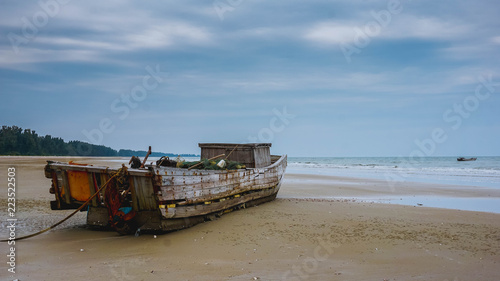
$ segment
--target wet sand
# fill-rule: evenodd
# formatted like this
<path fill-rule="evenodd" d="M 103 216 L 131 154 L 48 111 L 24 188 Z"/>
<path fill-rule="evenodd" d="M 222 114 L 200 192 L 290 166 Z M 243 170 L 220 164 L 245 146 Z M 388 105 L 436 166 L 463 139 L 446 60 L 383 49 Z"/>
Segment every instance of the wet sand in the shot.
<path fill-rule="evenodd" d="M 16 242 L 16 274 L 7 272 L 8 244 L 2 243 L 0 249 L 4 260 L 0 268 L 2 280 L 151 280 L 450 280 L 500 280 L 500 214 L 361 202 L 337 197 L 354 198 L 379 194 L 402 195 L 433 195 L 463 197 L 500 197 L 497 191 L 467 187 L 457 188 L 416 183 L 398 183 L 391 187 L 385 181 L 333 177 L 287 174 L 277 200 L 255 207 L 226 214 L 218 220 L 201 224 L 185 230 L 160 235 L 120 236 L 113 232 L 91 230 L 85 226 L 85 213 L 80 213 L 55 229 L 33 238 Z M 32 233 L 47 227 L 61 219 L 72 211 L 51 211 L 48 201 L 52 199 L 48 191 L 51 182 L 42 175 L 46 158 L 0 157 L 0 177 L 4 183 L 8 167 L 16 166 L 17 236 Z M 7 237 L 7 199 L 6 184 L 2 185 L 0 197 L 1 235 Z M 103 158 L 76 159 L 80 162 L 103 164 Z M 73 159 L 49 157 L 63 162 Z M 120 165 L 113 161 L 110 165 Z"/>

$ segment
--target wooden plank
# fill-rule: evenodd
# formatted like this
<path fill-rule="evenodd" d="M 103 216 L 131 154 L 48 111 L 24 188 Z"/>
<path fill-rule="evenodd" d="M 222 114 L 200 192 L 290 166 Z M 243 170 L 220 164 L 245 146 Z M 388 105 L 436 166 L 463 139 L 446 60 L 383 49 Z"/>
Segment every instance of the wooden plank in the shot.
<path fill-rule="evenodd" d="M 248 185 L 249 186 L 243 187 L 239 186 L 239 184 L 230 184 L 223 186 L 207 189 L 180 191 L 175 192 L 169 189 L 169 187 L 161 187 L 162 195 L 158 198 L 162 201 L 175 200 L 187 200 L 191 202 L 196 202 L 210 200 L 217 198 L 240 193 L 252 190 L 257 190 L 259 189 L 272 187 L 278 183 L 278 181 L 269 181 L 268 183 Z"/>
<path fill-rule="evenodd" d="M 106 173 L 99 173 L 100 177 L 100 181 L 102 185 L 103 184 L 107 182 L 109 178 L 109 175 Z M 106 192 L 105 192 L 107 188 L 108 187 L 104 188 L 102 193 L 103 197 L 102 199 L 104 203 L 105 201 L 106 203 Z"/>
<path fill-rule="evenodd" d="M 93 196 L 96 192 L 94 180 L 93 176 L 94 174 L 90 172 L 88 174 L 87 172 L 88 178 L 88 183 L 90 192 L 90 196 Z M 97 204 L 98 196 L 97 196 L 93 198 L 91 202 L 91 206 L 97 207 Z"/>
<path fill-rule="evenodd" d="M 143 187 L 139 177 L 132 177 L 134 183 L 136 194 L 137 206 L 139 211 L 144 209 L 148 209 L 146 207 L 146 199 L 144 196 Z"/>
<path fill-rule="evenodd" d="M 67 163 L 58 162 L 55 162 L 48 164 L 52 169 L 79 171 L 91 172 L 105 174 L 118 171 L 118 169 L 115 169 L 104 166 L 90 166 L 71 165 Z M 129 168 L 128 171 L 131 176 L 151 176 L 152 174 L 149 169 L 135 169 Z"/>
<path fill-rule="evenodd" d="M 226 183 L 222 183 L 218 186 L 214 185 L 208 188 L 204 186 L 191 186 L 187 187 L 177 186 L 161 186 L 162 196 L 171 196 L 179 198 L 186 198 L 193 199 L 197 197 L 204 196 L 221 193 L 229 192 L 234 191 L 239 192 L 249 189 L 247 188 L 242 188 L 238 182 L 230 182 Z"/>
<path fill-rule="evenodd" d="M 256 168 L 265 167 L 271 165 L 270 150 L 270 148 L 268 147 L 258 147 L 253 151 L 254 153 L 254 158 L 255 166 Z"/>
<path fill-rule="evenodd" d="M 148 210 L 158 210 L 158 201 L 157 196 L 154 191 L 152 180 L 150 177 L 144 178 L 145 177 L 140 177 L 144 179 L 145 189 L 144 187 L 144 192 L 147 192 L 146 197 L 147 198 L 148 198 L 147 206 Z"/>
<path fill-rule="evenodd" d="M 174 200 L 187 200 L 193 202 L 204 201 L 226 196 L 247 191 L 247 189 L 243 189 L 237 188 L 239 184 L 229 184 L 231 185 L 222 186 L 210 189 L 190 190 L 189 191 L 177 192 L 175 193 L 169 190 L 162 189 L 162 195 L 159 199 L 163 201 Z"/>
<path fill-rule="evenodd" d="M 158 174 L 169 174 L 169 176 L 162 176 L 161 196 L 159 196 L 159 200 L 163 201 L 176 200 L 184 200 L 190 203 L 212 200 L 226 196 L 240 193 L 250 190 L 255 190 L 275 186 L 280 180 L 284 171 L 283 166 L 286 165 L 284 161 L 287 157 L 283 157 L 276 164 L 265 168 L 236 171 L 205 171 L 205 175 L 194 173 L 184 173 L 180 176 L 177 170 L 169 172 L 163 171 Z"/>
<path fill-rule="evenodd" d="M 228 199 L 224 201 L 218 202 L 213 202 L 210 204 L 200 204 L 184 206 L 179 206 L 175 208 L 175 215 L 172 216 L 172 218 L 180 218 L 204 215 L 224 210 L 246 202 L 263 197 L 269 196 L 277 192 L 279 190 L 275 188 L 271 188 L 248 194 L 235 198 Z"/>
<path fill-rule="evenodd" d="M 60 189 L 59 187 L 61 186 L 56 172 L 57 171 L 51 170 L 52 185 L 54 188 L 54 192 L 58 209 L 62 208 L 61 207 L 61 196 Z"/>
<path fill-rule="evenodd" d="M 135 190 L 137 194 L 136 196 L 138 204 L 138 210 L 156 210 L 158 207 L 151 180 L 149 177 L 140 177 L 134 176 L 133 179 L 135 187 Z"/>
<path fill-rule="evenodd" d="M 136 185 L 136 181 L 134 180 L 130 180 L 129 183 L 131 185 L 130 189 L 132 200 L 132 207 L 134 211 L 140 211 L 138 202 L 139 200 L 137 196 Z"/>
<path fill-rule="evenodd" d="M 203 189 L 196 192 L 190 190 L 182 192 L 177 192 L 175 195 L 171 192 L 165 192 L 164 196 L 174 196 L 177 198 L 188 199 L 192 201 L 197 201 L 207 199 L 211 199 L 223 196 L 235 194 L 251 190 L 254 190 L 271 187 L 277 184 L 279 180 L 269 180 L 271 181 L 260 183 L 254 183 L 251 185 L 247 185 L 243 187 L 237 184 L 229 184 L 225 186 L 218 187 L 209 189 Z"/>
<path fill-rule="evenodd" d="M 69 182 L 67 176 L 67 172 L 65 171 L 59 170 L 62 180 L 63 187 L 64 193 L 65 203 L 69 204 L 73 203 L 71 202 L 70 191 Z"/>

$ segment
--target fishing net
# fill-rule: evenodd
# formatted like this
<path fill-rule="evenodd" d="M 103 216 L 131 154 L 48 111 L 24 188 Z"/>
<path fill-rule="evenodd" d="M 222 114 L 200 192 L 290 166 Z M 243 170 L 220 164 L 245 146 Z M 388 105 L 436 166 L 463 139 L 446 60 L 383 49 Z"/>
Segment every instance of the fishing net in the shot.
<path fill-rule="evenodd" d="M 193 167 L 192 169 L 216 170 L 229 170 L 244 169 L 247 167 L 246 166 L 236 161 L 224 160 L 226 162 L 225 166 L 221 167 L 216 164 L 218 164 L 220 160 L 216 161 L 214 160 L 202 159 L 204 160 L 191 162 L 186 161 L 182 163 L 183 164 L 178 167 L 181 168 L 189 168 Z"/>

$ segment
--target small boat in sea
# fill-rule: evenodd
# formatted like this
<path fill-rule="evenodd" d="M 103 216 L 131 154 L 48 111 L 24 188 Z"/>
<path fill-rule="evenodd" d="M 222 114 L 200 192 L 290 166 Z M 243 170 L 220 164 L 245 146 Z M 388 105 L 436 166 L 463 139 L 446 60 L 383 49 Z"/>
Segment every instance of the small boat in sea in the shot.
<path fill-rule="evenodd" d="M 476 158 L 468 158 L 460 157 L 456 159 L 458 160 L 456 161 L 475 161 L 478 159 Z"/>
<path fill-rule="evenodd" d="M 200 143 L 201 159 L 199 163 L 187 168 L 171 160 L 167 161 L 167 166 L 163 165 L 163 160 L 145 166 L 146 158 L 140 168 L 129 168 L 124 165 L 119 170 L 103 166 L 48 161 L 45 167 L 45 176 L 53 180 L 50 191 L 56 197 L 51 203 L 52 210 L 76 209 L 84 207 L 87 212 L 87 224 L 91 226 L 106 227 L 110 226 L 122 234 L 134 233 L 138 230 L 161 231 L 171 231 L 189 227 L 198 223 L 214 219 L 228 212 L 274 200 L 279 190 L 287 165 L 287 155 L 278 156 L 270 154 L 271 143 L 235 144 L 213 143 Z M 200 169 L 202 161 L 219 166 L 217 170 Z M 238 165 L 223 167 L 232 160 Z"/>

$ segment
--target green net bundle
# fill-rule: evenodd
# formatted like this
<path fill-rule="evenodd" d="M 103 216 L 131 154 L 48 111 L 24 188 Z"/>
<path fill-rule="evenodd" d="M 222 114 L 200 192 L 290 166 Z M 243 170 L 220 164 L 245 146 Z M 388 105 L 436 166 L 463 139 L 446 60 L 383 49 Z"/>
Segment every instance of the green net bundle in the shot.
<path fill-rule="evenodd" d="M 217 164 L 220 160 L 212 160 L 204 159 L 202 160 L 201 160 L 201 164 L 197 165 L 200 161 L 188 162 L 187 161 L 178 166 L 180 168 L 189 168 L 193 166 L 196 166 L 192 169 L 218 170 L 229 170 L 244 169 L 247 167 L 246 166 L 240 163 L 235 161 L 225 160 L 226 164 L 224 168 L 220 168 Z"/>

